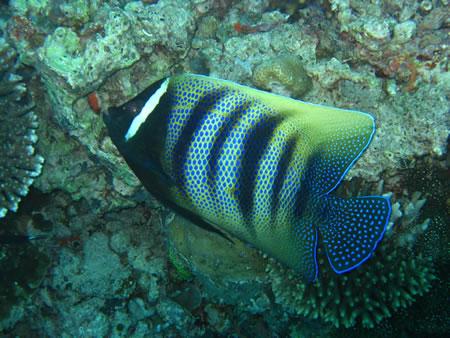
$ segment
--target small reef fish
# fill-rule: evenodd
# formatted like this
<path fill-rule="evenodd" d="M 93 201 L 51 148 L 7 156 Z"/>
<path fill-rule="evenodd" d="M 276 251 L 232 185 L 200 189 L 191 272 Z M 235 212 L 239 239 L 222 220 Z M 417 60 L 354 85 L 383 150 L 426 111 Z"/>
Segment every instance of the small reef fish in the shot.
<path fill-rule="evenodd" d="M 118 107 L 110 107 L 103 116 L 111 138 L 130 167 L 148 190 L 165 204 L 195 221 L 202 222 L 231 234 L 251 244 L 295 270 L 306 280 L 313 281 L 318 277 L 317 248 L 319 240 L 335 273 L 344 273 L 356 268 L 370 258 L 384 234 L 391 212 L 390 200 L 381 196 L 372 196 L 344 199 L 330 195 L 370 143 L 375 131 L 374 118 L 366 113 L 312 104 L 247 87 L 228 81 L 200 75 L 184 74 L 163 79 L 153 84 L 130 101 Z"/>

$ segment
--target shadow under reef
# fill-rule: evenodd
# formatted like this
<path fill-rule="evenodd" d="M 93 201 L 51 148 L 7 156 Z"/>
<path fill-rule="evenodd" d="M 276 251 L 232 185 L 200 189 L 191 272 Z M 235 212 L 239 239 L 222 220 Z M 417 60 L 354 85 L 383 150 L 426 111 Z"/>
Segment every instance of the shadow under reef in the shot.
<path fill-rule="evenodd" d="M 409 252 L 403 259 L 413 261 L 420 257 L 426 258 L 431 264 L 428 273 L 435 275 L 430 281 L 430 291 L 416 296 L 415 302 L 408 306 L 399 308 L 389 316 L 375 324 L 373 328 L 366 328 L 359 326 L 348 328 L 338 328 L 330 332 L 330 337 L 355 337 L 376 338 L 399 337 L 442 337 L 447 335 L 450 330 L 450 311 L 448 305 L 448 297 L 450 290 L 448 280 L 448 271 L 450 271 L 450 234 L 449 230 L 450 220 L 450 157 L 448 153 L 446 158 L 438 160 L 425 157 L 417 160 L 413 168 L 406 168 L 398 172 L 385 182 L 385 191 L 394 191 L 393 201 L 403 203 L 403 214 L 393 226 L 393 229 L 402 240 L 402 246 L 406 246 Z M 342 189 L 349 189 L 349 185 L 358 186 L 355 182 L 349 182 Z M 402 262 L 391 262 L 399 267 Z M 416 226 L 415 232 L 410 230 Z M 421 267 L 412 265 L 417 269 Z"/>

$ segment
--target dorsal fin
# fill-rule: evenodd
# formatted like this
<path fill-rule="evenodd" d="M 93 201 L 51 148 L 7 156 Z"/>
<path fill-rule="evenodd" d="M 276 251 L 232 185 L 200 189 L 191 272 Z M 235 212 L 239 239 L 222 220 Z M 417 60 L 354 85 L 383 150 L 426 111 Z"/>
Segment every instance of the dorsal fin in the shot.
<path fill-rule="evenodd" d="M 310 187 L 316 194 L 325 194 L 335 189 L 348 171 L 369 145 L 375 132 L 375 122 L 373 116 L 362 112 L 319 105 L 305 102 L 244 86 L 226 80 L 212 79 L 216 82 L 234 89 L 238 89 L 241 93 L 245 93 L 259 100 L 266 105 L 290 120 L 301 130 L 304 137 L 308 139 L 308 145 L 315 162 L 310 164 L 314 166 L 314 170 L 310 171 L 312 181 L 314 185 Z M 205 78 L 204 76 L 188 74 L 183 76 Z"/>

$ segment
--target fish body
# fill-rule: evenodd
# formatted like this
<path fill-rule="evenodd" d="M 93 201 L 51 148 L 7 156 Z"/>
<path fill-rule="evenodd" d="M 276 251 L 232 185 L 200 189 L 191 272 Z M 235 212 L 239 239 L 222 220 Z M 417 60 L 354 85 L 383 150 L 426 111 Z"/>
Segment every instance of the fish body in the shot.
<path fill-rule="evenodd" d="M 232 234 L 262 250 L 295 270 L 307 280 L 314 280 L 318 273 L 316 254 L 319 237 L 334 272 L 343 273 L 358 267 L 370 257 L 384 234 L 391 210 L 390 201 L 382 196 L 358 197 L 344 200 L 330 194 L 339 184 L 347 172 L 368 146 L 375 132 L 375 121 L 369 114 L 311 104 L 240 85 L 232 82 L 199 75 L 186 74 L 163 79 L 153 84 L 132 100 L 118 107 L 110 108 L 104 116 L 111 138 L 131 168 L 149 191 L 166 204 L 188 217 Z"/>

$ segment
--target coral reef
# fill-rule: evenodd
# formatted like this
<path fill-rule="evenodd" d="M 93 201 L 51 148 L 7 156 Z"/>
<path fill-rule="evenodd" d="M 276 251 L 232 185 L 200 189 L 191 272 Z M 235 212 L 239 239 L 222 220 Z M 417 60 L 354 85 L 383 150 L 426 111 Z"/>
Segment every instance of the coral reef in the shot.
<path fill-rule="evenodd" d="M 385 318 L 390 316 L 395 312 L 412 304 L 415 299 L 430 290 L 434 277 L 429 259 L 421 255 L 412 258 L 403 255 L 399 249 L 388 253 L 383 249 L 379 249 L 380 253 L 372 260 L 378 263 L 369 262 L 367 269 L 360 269 L 350 276 L 336 277 L 333 272 L 326 269 L 326 259 L 319 260 L 319 266 L 322 267 L 320 281 L 311 285 L 306 285 L 295 279 L 295 275 L 287 275 L 292 281 L 288 281 L 279 275 L 285 275 L 286 271 L 278 271 L 272 267 L 268 273 L 272 275 L 274 292 L 277 300 L 294 313 L 313 319 L 320 319 L 337 327 L 351 327 L 357 324 L 371 328 Z M 400 260 L 401 264 L 395 263 Z"/>
<path fill-rule="evenodd" d="M 358 164 L 353 174 L 363 177 L 377 179 L 372 174 L 381 173 L 383 167 L 400 169 L 402 159 L 428 154 L 431 150 L 435 157 L 444 154 L 449 125 L 448 108 L 448 58 L 446 54 L 445 36 L 448 26 L 442 16 L 445 11 L 443 3 L 438 1 L 431 4 L 432 10 L 417 10 L 423 3 L 418 1 L 387 1 L 381 6 L 375 3 L 368 4 L 364 1 L 333 0 L 329 3 L 339 25 L 341 48 L 343 52 L 342 56 L 352 67 L 363 68 L 365 63 L 371 65 L 374 73 L 381 82 L 387 96 L 380 89 L 365 91 L 364 97 L 374 97 L 374 104 L 363 108 L 374 113 L 380 122 L 378 134 L 367 154 Z M 354 104 L 365 99 L 355 97 L 361 92 L 356 86 L 352 86 L 341 94 Z M 384 150 L 384 158 L 373 160 L 372 151 Z"/>
<path fill-rule="evenodd" d="M 26 95 L 26 84 L 22 76 L 17 74 L 19 68 L 16 64 L 17 56 L 14 49 L 0 35 L 0 148 L 2 159 L 0 166 L 0 218 L 5 216 L 7 211 L 16 211 L 21 198 L 27 195 L 29 187 L 37 176 L 42 172 L 43 157 L 35 153 L 35 146 L 37 139 L 36 130 L 38 126 L 37 116 L 32 110 L 32 104 Z"/>
<path fill-rule="evenodd" d="M 23 236 L 19 236 L 20 240 L 14 240 L 16 232 L 23 233 L 38 234 L 51 229 L 51 227 L 42 216 L 38 213 L 31 215 L 31 210 L 36 211 L 39 209 L 38 205 L 47 200 L 45 195 L 33 190 L 21 203 L 21 207 L 16 214 L 9 213 L 2 219 L 0 237 L 0 271 L 2 272 L 0 276 L 0 333 L 3 329 L 12 327 L 27 315 L 26 309 L 30 304 L 32 296 L 38 292 L 44 280 L 51 262 L 51 259 L 47 250 L 39 245 L 34 246 L 32 242 L 27 240 Z M 4 241 L 4 234 L 9 234 L 13 240 L 8 241 Z M 37 242 L 41 243 L 42 239 L 36 239 Z"/>
<path fill-rule="evenodd" d="M 16 211 L 21 198 L 27 195 L 29 187 L 33 182 L 36 176 L 40 174 L 42 169 L 43 159 L 40 155 L 35 154 L 34 145 L 37 140 L 35 130 L 37 127 L 37 119 L 33 112 L 28 110 L 22 111 L 20 107 L 12 105 L 7 105 L 0 101 L 0 121 L 1 151 L 3 158 L 0 168 L 0 217 L 5 216 L 7 210 Z"/>
<path fill-rule="evenodd" d="M 305 7 L 308 2 L 308 0 L 294 0 L 284 1 L 274 0 L 270 0 L 269 3 L 269 8 L 274 9 L 278 9 L 285 12 L 290 15 L 295 15 L 296 12 L 300 9 L 304 7 Z"/>
<path fill-rule="evenodd" d="M 12 4 L 13 16 L 10 21 L 9 35 L 22 57 L 22 61 L 38 69 L 50 99 L 54 120 L 93 154 L 108 165 L 121 185 L 137 186 L 137 181 L 119 158 L 111 153 L 111 145 L 103 133 L 99 115 L 90 110 L 87 104 L 87 97 L 94 89 L 98 92 L 103 109 L 133 95 L 153 81 L 167 74 L 177 59 L 184 57 L 194 29 L 193 13 L 186 1 L 180 4 L 173 1 L 160 1 L 153 4 L 138 2 L 130 2 L 122 7 L 102 1 L 92 4 L 86 1 L 70 1 L 63 4 L 52 1 L 39 3 L 38 7 L 33 3 L 17 1 Z M 51 21 L 46 23 L 38 19 L 47 14 Z"/>
<path fill-rule="evenodd" d="M 448 258 L 449 242 L 449 230 L 450 216 L 446 205 L 450 192 L 449 170 L 445 160 L 432 160 L 426 158 L 417 160 L 412 167 L 404 169 L 386 180 L 386 185 L 399 196 L 399 202 L 394 205 L 395 212 L 392 217 L 394 227 L 390 229 L 401 247 L 415 255 L 422 255 L 433 262 L 433 274 L 437 277 L 432 283 L 432 289 L 422 297 L 417 297 L 412 307 L 397 310 L 395 316 L 384 319 L 373 330 L 356 327 L 351 330 L 351 334 L 360 337 L 389 337 L 403 335 L 410 337 L 437 336 L 443 336 L 449 329 L 449 312 L 445 297 L 449 292 L 449 286 L 447 282 L 447 274 L 450 262 Z M 339 337 L 350 332 L 340 329 L 333 332 L 331 336 Z M 413 194 L 408 193 L 408 189 L 418 189 Z"/>
<path fill-rule="evenodd" d="M 56 121 L 113 172 L 120 185 L 138 186 L 137 182 L 114 152 L 97 114 L 91 111 L 87 103 L 87 96 L 96 90 L 102 109 L 125 101 L 153 81 L 174 72 L 186 70 L 204 73 L 285 93 L 314 102 L 354 108 L 372 112 L 381 123 L 373 145 L 350 174 L 375 181 L 384 168 L 399 168 L 401 159 L 426 154 L 431 146 L 435 155 L 442 155 L 448 126 L 445 73 L 445 57 L 438 41 L 445 41 L 443 20 L 433 24 L 419 25 L 435 15 L 433 11 L 414 16 L 409 4 L 409 11 L 390 3 L 384 8 L 372 3 L 369 11 L 357 1 L 330 1 L 330 12 L 304 1 L 292 1 L 288 7 L 295 7 L 295 18 L 273 9 L 284 9 L 282 3 L 275 1 L 197 1 L 189 3 L 172 0 L 162 0 L 155 2 L 130 2 L 120 7 L 103 1 L 88 5 L 86 1 L 71 1 L 63 6 L 57 2 L 45 2 L 36 7 L 32 2 L 13 2 L 10 35 L 24 60 L 38 69 L 48 91 Z M 293 67 L 302 74 L 296 81 L 278 78 L 284 68 L 268 73 L 269 63 L 284 64 L 282 54 L 301 62 L 306 74 L 298 67 Z M 426 43 L 431 49 L 432 59 L 419 54 L 417 44 Z M 306 89 L 298 79 L 312 77 L 313 87 L 305 96 L 309 81 L 304 82 Z M 52 18 L 50 26 L 36 19 L 45 14 Z M 395 18 L 385 14 L 392 6 Z M 336 14 L 337 22 L 329 20 L 330 13 Z M 400 90 L 404 86 L 414 86 L 414 90 Z M 432 33 L 436 35 L 432 42 L 428 41 Z M 330 27 L 323 26 L 326 20 L 330 21 Z M 363 66 L 364 61 L 376 70 Z M 79 13 L 72 9 L 81 6 Z M 432 128 L 429 121 L 436 121 Z M 387 55 L 378 55 L 379 50 Z"/>
<path fill-rule="evenodd" d="M 318 1 L 227 0 L 65 1 L 12 0 L 0 3 L 0 135 L 4 160 L 0 166 L 0 180 L 13 170 L 11 155 L 26 175 L 4 190 L 13 195 L 0 206 L 3 215 L 35 183 L 17 212 L 2 217 L 2 232 L 43 235 L 43 239 L 21 245 L 0 247 L 0 278 L 0 334 L 7 336 L 113 336 L 117 337 L 218 336 L 384 337 L 445 335 L 449 330 L 446 274 L 449 270 L 449 220 L 448 133 L 449 128 L 448 11 L 444 1 L 386 1 L 338 0 Z M 166 210 L 148 195 L 120 157 L 106 133 L 101 116 L 108 107 L 125 102 L 160 77 L 182 72 L 197 72 L 263 88 L 312 102 L 371 112 L 377 119 L 377 132 L 371 146 L 348 175 L 339 193 L 392 191 L 394 210 L 390 228 L 374 257 L 362 268 L 340 277 L 333 273 L 322 255 L 319 283 L 303 285 L 288 271 L 271 262 L 266 273 L 267 260 L 245 244 L 229 240 L 175 217 L 172 223 Z M 41 175 L 37 177 L 43 159 L 32 150 L 36 147 L 47 163 Z M 294 79 L 285 74 L 292 69 L 299 72 Z"/>
<path fill-rule="evenodd" d="M 39 290 L 48 268 L 50 261 L 49 257 L 38 249 L 30 245 L 22 248 L 12 247 L 9 248 L 5 247 L 0 247 L 0 269 L 2 273 L 0 277 L 0 333 L 3 328 L 9 328 L 13 326 L 26 315 L 25 310 L 26 305 L 29 301 L 31 295 Z"/>
<path fill-rule="evenodd" d="M 142 190 L 137 189 L 133 186 L 124 185 L 121 180 L 117 180 L 113 178 L 89 156 L 87 151 L 77 141 L 70 137 L 51 119 L 52 113 L 51 107 L 43 100 L 37 109 L 41 118 L 47 122 L 38 129 L 40 151 L 46 160 L 46 168 L 34 185 L 39 190 L 46 193 L 50 193 L 56 189 L 70 194 L 72 200 L 77 201 L 86 198 L 92 209 L 105 212 L 120 207 L 131 207 L 136 205 L 136 200 L 128 197 L 135 193 L 142 194 Z"/>
<path fill-rule="evenodd" d="M 256 250 L 248 247 L 245 243 L 233 238 L 233 243 L 228 239 L 218 234 L 209 232 L 193 224 L 180 216 L 176 216 L 174 220 L 169 224 L 169 238 L 171 243 L 169 247 L 174 253 L 184 258 L 182 261 L 178 259 L 178 263 L 186 262 L 183 269 L 179 267 L 178 271 L 188 270 L 199 280 L 204 284 L 204 292 L 221 303 L 232 304 L 239 302 L 250 302 L 251 298 L 256 297 L 264 285 L 264 276 L 265 260 L 261 258 Z"/>
<path fill-rule="evenodd" d="M 424 204 L 417 199 L 417 193 L 411 201 L 406 203 L 402 212 L 394 213 L 393 222 L 397 223 L 388 230 L 382 244 L 366 266 L 350 273 L 345 275 L 334 274 L 329 267 L 325 257 L 319 253 L 319 264 L 321 273 L 318 282 L 311 284 L 305 284 L 298 280 L 295 275 L 279 268 L 273 261 L 269 266 L 268 272 L 272 279 L 272 286 L 277 301 L 293 312 L 312 319 L 320 319 L 337 327 L 352 327 L 357 324 L 367 327 L 373 327 L 385 318 L 393 315 L 393 313 L 412 304 L 417 298 L 429 291 L 435 276 L 431 258 L 415 252 L 412 247 L 416 240 L 417 232 L 424 233 L 427 228 L 424 224 L 416 225 L 413 221 Z"/>
<path fill-rule="evenodd" d="M 43 74 L 58 74 L 62 79 L 62 83 L 66 84 L 70 89 L 76 93 L 91 90 L 99 85 L 99 82 L 110 75 L 116 70 L 128 67 L 137 61 L 140 57 L 139 53 L 133 44 L 127 45 L 120 44 L 124 35 L 131 28 L 133 24 L 123 12 L 111 10 L 105 19 L 106 21 L 103 27 L 105 37 L 96 39 L 95 42 L 87 42 L 83 49 L 81 43 L 80 38 L 75 31 L 69 28 L 59 27 L 50 35 L 46 38 L 44 44 L 38 52 L 38 56 Z"/>

